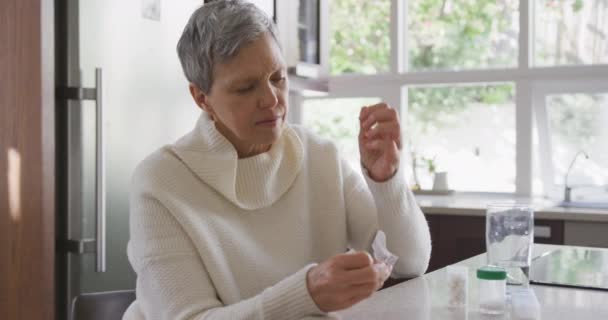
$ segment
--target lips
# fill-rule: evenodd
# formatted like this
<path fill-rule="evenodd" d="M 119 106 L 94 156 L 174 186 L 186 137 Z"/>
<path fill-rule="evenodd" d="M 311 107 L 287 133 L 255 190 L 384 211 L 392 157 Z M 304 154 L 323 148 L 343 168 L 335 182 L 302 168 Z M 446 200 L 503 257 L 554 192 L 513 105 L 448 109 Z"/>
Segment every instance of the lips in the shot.
<path fill-rule="evenodd" d="M 280 116 L 276 116 L 267 118 L 263 120 L 259 121 L 256 122 L 256 125 L 265 125 L 274 124 L 279 120 L 283 118 L 283 117 L 281 114 Z"/>

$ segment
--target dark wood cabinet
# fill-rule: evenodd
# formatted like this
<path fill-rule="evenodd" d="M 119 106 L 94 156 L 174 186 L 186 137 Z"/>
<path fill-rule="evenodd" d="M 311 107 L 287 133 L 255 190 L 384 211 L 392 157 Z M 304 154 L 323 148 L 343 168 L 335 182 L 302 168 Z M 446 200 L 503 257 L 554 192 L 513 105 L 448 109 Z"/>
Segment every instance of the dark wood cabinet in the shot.
<path fill-rule="evenodd" d="M 543 220 L 535 219 L 535 243 L 552 244 L 565 244 L 564 235 L 564 221 L 556 220 Z"/>
<path fill-rule="evenodd" d="M 429 225 L 432 242 L 432 252 L 429 267 L 427 273 L 446 266 L 485 252 L 485 216 L 467 216 L 432 214 L 427 214 L 426 217 Z M 535 243 L 558 244 L 564 244 L 564 222 L 555 220 L 541 220 L 535 219 L 535 226 L 536 232 Z"/>
<path fill-rule="evenodd" d="M 444 216 L 436 216 L 435 231 L 430 233 L 436 237 L 432 238 L 433 246 L 429 271 L 435 270 L 479 254 L 485 252 L 485 217 L 453 216 L 442 215 Z"/>

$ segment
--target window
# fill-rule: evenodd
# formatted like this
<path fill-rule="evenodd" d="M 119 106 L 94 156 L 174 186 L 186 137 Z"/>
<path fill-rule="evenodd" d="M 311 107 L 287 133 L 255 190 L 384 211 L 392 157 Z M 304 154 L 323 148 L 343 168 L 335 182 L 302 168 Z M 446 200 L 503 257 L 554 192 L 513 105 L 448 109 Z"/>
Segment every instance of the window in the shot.
<path fill-rule="evenodd" d="M 424 189 L 431 189 L 433 175 L 428 169 L 431 160 L 434 171 L 445 171 L 449 173 L 450 187 L 462 191 L 475 191 L 482 190 L 496 192 L 515 192 L 515 121 L 514 90 L 511 84 L 499 85 L 487 85 L 448 87 L 426 87 L 409 89 L 409 106 L 407 122 L 410 151 L 407 157 L 410 163 L 416 158 L 418 184 Z"/>
<path fill-rule="evenodd" d="M 567 177 L 568 186 L 573 187 L 572 200 L 596 202 L 606 198 L 608 183 L 608 125 L 608 93 L 560 93 L 558 94 L 546 94 L 537 108 L 540 112 L 538 121 L 539 139 L 546 147 L 537 159 L 541 163 L 546 163 L 550 165 L 540 168 L 536 178 L 542 182 L 544 190 L 558 199 L 562 199 Z"/>
<path fill-rule="evenodd" d="M 302 108 L 303 124 L 308 127 L 321 136 L 332 140 L 336 142 L 342 154 L 356 170 L 360 170 L 359 159 L 358 139 L 359 127 L 359 115 L 360 109 L 364 106 L 375 104 L 382 100 L 378 98 L 340 98 L 338 99 L 308 99 L 303 103 Z"/>
<path fill-rule="evenodd" d="M 331 10 L 331 74 L 327 108 L 337 108 L 346 116 L 352 116 L 348 106 L 350 97 L 381 99 L 399 110 L 404 128 L 404 162 L 416 158 L 418 179 L 423 189 L 431 188 L 432 177 L 428 169 L 431 163 L 436 171 L 447 171 L 451 188 L 460 191 L 516 193 L 520 195 L 555 195 L 555 191 L 563 187 L 563 176 L 576 149 L 584 145 L 589 151 L 589 159 L 579 159 L 571 173 L 573 185 L 586 185 L 598 192 L 593 197 L 608 202 L 606 148 L 608 119 L 605 114 L 608 84 L 608 3 L 604 0 L 385 0 L 379 1 L 333 0 Z M 311 107 L 320 101 L 303 99 L 302 112 L 308 120 L 329 111 Z M 576 197 L 591 199 L 592 192 L 577 190 Z M 335 138 L 345 148 L 349 142 Z"/>
<path fill-rule="evenodd" d="M 410 70 L 465 69 L 494 68 L 498 67 L 517 66 L 517 56 L 519 29 L 518 0 L 449 1 L 413 0 L 408 2 L 408 50 Z"/>
<path fill-rule="evenodd" d="M 390 16 L 391 0 L 362 1 L 344 0 L 332 0 L 329 19 L 331 26 L 332 34 L 330 49 L 330 72 L 335 75 L 348 73 L 375 74 L 389 71 L 390 55 Z"/>
<path fill-rule="evenodd" d="M 536 0 L 535 27 L 535 63 L 540 66 L 589 64 L 608 63 L 608 2 L 601 0 Z"/>

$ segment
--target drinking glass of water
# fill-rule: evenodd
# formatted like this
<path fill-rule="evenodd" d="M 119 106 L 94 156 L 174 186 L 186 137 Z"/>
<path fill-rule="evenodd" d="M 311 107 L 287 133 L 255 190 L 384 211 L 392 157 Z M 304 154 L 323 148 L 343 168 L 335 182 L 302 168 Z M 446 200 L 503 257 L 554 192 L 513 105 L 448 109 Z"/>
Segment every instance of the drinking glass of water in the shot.
<path fill-rule="evenodd" d="M 532 246 L 534 238 L 534 213 L 533 208 L 524 205 L 502 204 L 492 204 L 487 207 L 486 224 L 486 244 L 488 264 L 504 268 L 507 272 L 507 283 L 513 285 L 529 285 L 529 270 L 531 262 L 532 252 Z"/>

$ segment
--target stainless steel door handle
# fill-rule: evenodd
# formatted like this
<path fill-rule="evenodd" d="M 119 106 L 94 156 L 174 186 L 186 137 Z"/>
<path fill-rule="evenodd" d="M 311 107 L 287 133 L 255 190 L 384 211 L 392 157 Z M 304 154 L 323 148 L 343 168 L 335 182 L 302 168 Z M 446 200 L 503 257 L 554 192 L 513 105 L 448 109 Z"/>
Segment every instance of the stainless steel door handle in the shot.
<path fill-rule="evenodd" d="M 67 240 L 65 244 L 69 251 L 80 254 L 89 252 L 90 248 L 94 243 L 96 258 L 96 272 L 106 272 L 106 208 L 105 201 L 106 195 L 105 172 L 105 147 L 103 135 L 103 115 L 102 92 L 102 68 L 95 68 L 95 88 L 84 88 L 76 87 L 58 88 L 57 93 L 59 98 L 70 100 L 94 100 L 96 103 L 95 111 L 96 117 L 96 138 L 95 157 L 96 161 L 95 170 L 95 219 L 96 223 L 95 234 L 95 239 Z"/>
<path fill-rule="evenodd" d="M 96 122 L 96 209 L 96 272 L 106 272 L 106 208 L 105 201 L 106 197 L 105 170 L 105 147 L 103 135 L 103 115 L 102 92 L 102 68 L 96 68 L 95 73 L 95 78 Z"/>

